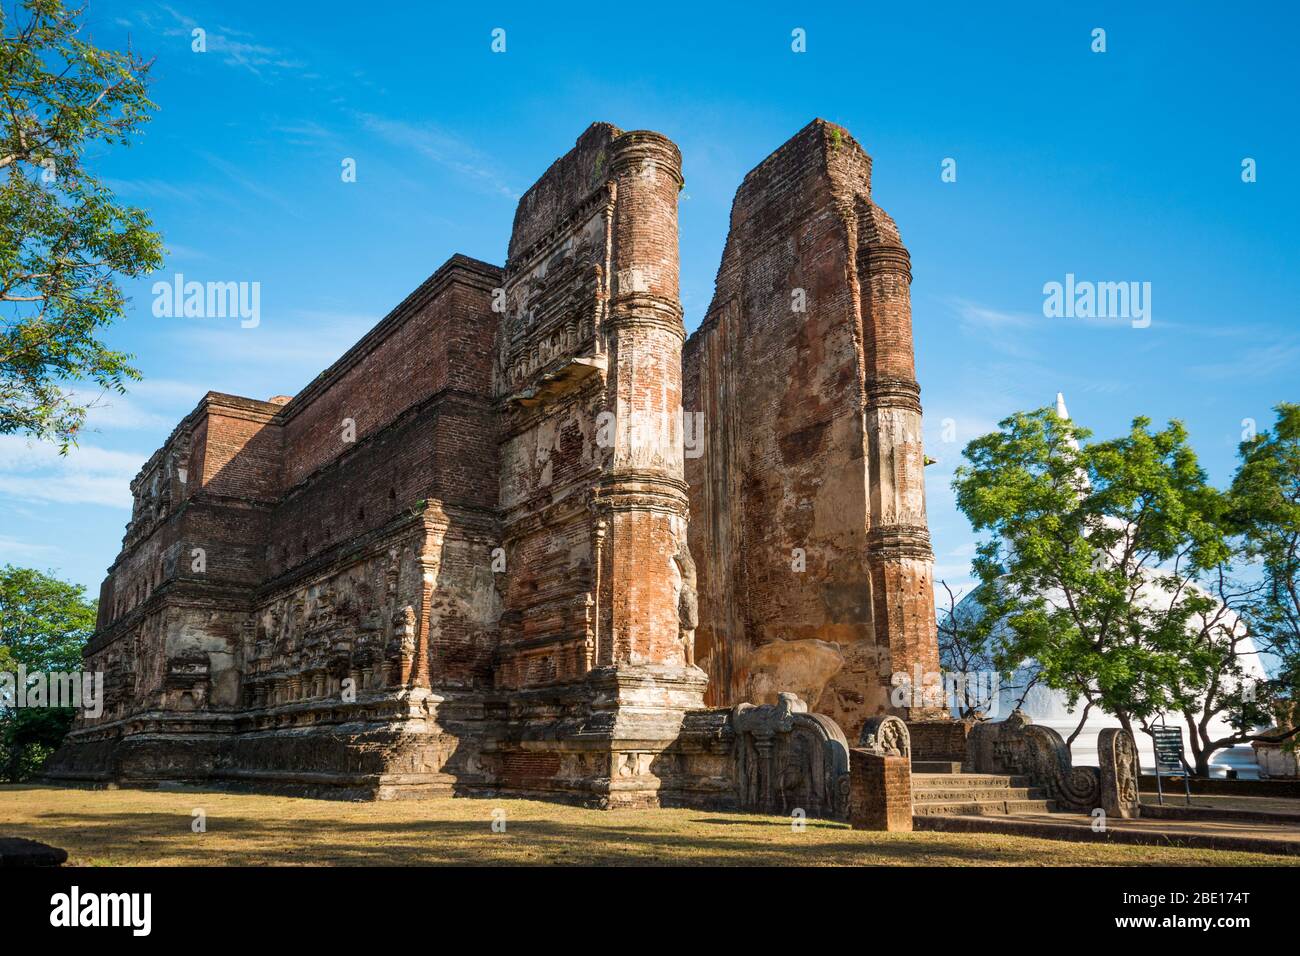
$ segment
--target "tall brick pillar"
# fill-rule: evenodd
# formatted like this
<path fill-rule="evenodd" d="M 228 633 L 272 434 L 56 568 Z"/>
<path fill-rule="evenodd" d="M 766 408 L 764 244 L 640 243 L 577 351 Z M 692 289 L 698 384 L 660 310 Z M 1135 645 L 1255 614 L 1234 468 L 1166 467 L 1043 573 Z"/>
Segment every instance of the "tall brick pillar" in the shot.
<path fill-rule="evenodd" d="M 864 203 L 859 206 L 858 277 L 864 328 L 865 422 L 868 466 L 868 562 L 876 633 L 889 641 L 888 672 L 881 675 L 887 686 L 892 675 L 907 674 L 917 695 L 925 688 L 915 685 L 916 675 L 939 675 L 939 663 L 932 577 L 933 561 L 925 509 L 922 413 L 919 388 L 915 375 L 910 302 L 911 262 L 892 221 L 878 207 Z M 910 718 L 943 718 L 943 707 L 906 706 L 900 715 Z"/>
<path fill-rule="evenodd" d="M 513 790 L 563 792 L 600 806 L 660 803 L 672 788 L 673 761 L 660 756 L 678 737 L 686 710 L 702 707 L 706 675 L 686 662 L 679 620 L 687 506 L 680 432 L 683 325 L 678 282 L 677 207 L 682 177 L 679 151 L 664 135 L 597 124 L 590 126 L 519 201 L 504 282 L 505 307 L 497 379 L 501 425 L 501 516 L 507 567 L 504 573 L 501 636 L 494 670 L 497 687 L 507 693 L 513 721 L 498 745 L 501 784 Z"/>
<path fill-rule="evenodd" d="M 854 741 L 866 720 L 887 712 L 911 718 L 913 708 L 892 703 L 890 678 L 897 672 L 937 673 L 938 662 L 923 484 L 921 410 L 913 360 L 909 297 L 910 263 L 896 226 L 871 197 L 872 159 L 844 128 L 815 119 L 746 175 L 732 207 L 731 224 L 709 313 L 684 347 L 683 395 L 687 411 L 704 417 L 704 454 L 685 459 L 691 504 L 690 533 L 699 585 L 699 661 L 710 676 L 709 703 L 773 702 L 780 691 L 796 691 L 817 711 L 833 718 Z"/>
<path fill-rule="evenodd" d="M 608 355 L 607 408 L 615 417 L 613 452 L 593 494 L 593 505 L 604 533 L 600 595 L 602 638 L 591 683 L 599 689 L 590 726 L 611 726 L 608 806 L 658 804 L 674 786 L 664 769 L 673 766 L 655 755 L 677 738 L 685 711 L 702 706 L 707 679 L 701 670 L 689 665 L 680 639 L 679 604 L 682 578 L 674 556 L 686 548 L 687 488 L 684 475 L 680 429 L 682 346 L 685 338 L 678 282 L 677 203 L 682 181 L 679 150 L 666 138 L 650 131 L 625 132 L 610 144 L 610 172 L 615 200 L 611 245 L 614 272 L 606 323 Z"/>
<path fill-rule="evenodd" d="M 593 503 L 606 526 L 603 606 L 608 609 L 607 639 L 601 644 L 598 664 L 648 664 L 678 667 L 685 663 L 678 622 L 679 577 L 672 557 L 685 545 L 686 494 L 679 429 L 681 398 L 681 351 L 685 336 L 678 286 L 677 204 L 681 180 L 680 154 L 673 143 L 657 133 L 634 131 L 619 136 L 611 145 L 610 171 L 615 193 L 612 246 L 615 269 L 607 321 L 609 375 L 606 398 L 615 421 L 613 455 L 597 487 Z"/>

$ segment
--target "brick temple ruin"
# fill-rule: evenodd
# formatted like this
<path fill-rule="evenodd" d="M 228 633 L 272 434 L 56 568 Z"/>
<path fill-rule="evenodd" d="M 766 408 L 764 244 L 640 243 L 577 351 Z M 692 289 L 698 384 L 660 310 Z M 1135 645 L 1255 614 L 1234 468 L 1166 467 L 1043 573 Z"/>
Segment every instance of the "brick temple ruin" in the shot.
<path fill-rule="evenodd" d="M 122 551 L 107 574 L 85 666 L 107 675 L 103 717 L 80 720 L 46 771 L 54 780 L 138 783 L 182 781 L 313 795 L 386 798 L 438 793 L 550 796 L 598 806 L 687 805 L 847 813 L 847 740 L 882 739 L 885 714 L 943 725 L 942 714 L 893 706 L 891 674 L 939 671 L 924 493 L 921 409 L 913 359 L 909 257 L 893 222 L 871 199 L 871 160 L 844 129 L 816 120 L 751 171 L 737 193 L 713 302 L 700 329 L 686 340 L 678 286 L 679 149 L 661 134 L 594 124 L 520 199 L 504 268 L 455 255 L 300 394 L 263 401 L 209 392 L 139 472 Z M 684 422 L 703 424 L 690 456 L 684 454 Z"/>

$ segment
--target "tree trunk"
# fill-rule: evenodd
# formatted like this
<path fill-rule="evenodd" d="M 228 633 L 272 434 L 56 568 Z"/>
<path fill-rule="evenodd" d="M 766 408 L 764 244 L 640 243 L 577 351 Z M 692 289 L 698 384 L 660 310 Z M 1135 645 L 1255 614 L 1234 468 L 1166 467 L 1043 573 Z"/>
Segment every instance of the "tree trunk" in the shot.
<path fill-rule="evenodd" d="M 1190 712 L 1184 712 L 1184 718 L 1187 726 L 1194 774 L 1198 777 L 1208 777 L 1209 758 L 1213 751 L 1203 748 L 1198 724 Z"/>
<path fill-rule="evenodd" d="M 1088 700 L 1083 710 L 1080 721 L 1074 730 L 1065 741 L 1067 749 L 1072 751 L 1072 744 L 1081 732 L 1088 718 L 1093 702 Z"/>

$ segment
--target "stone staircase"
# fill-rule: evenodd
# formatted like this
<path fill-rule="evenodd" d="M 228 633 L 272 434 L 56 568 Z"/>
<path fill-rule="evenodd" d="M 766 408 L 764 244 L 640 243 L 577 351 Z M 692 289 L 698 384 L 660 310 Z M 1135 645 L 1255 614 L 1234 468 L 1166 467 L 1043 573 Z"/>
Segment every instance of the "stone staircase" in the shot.
<path fill-rule="evenodd" d="M 964 773 L 960 762 L 932 761 L 912 761 L 913 817 L 944 816 L 998 815 L 1052 812 L 1056 807 L 1043 790 L 1029 786 L 1028 778 L 1008 775 Z"/>

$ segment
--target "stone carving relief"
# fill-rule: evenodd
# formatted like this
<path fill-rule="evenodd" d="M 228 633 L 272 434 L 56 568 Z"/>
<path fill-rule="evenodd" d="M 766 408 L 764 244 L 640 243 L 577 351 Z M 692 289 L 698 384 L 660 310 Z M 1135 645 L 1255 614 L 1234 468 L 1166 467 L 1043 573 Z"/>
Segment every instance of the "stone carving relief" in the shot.
<path fill-rule="evenodd" d="M 736 777 L 741 810 L 788 814 L 800 809 L 810 817 L 847 818 L 849 787 L 847 740 L 836 723 L 824 715 L 808 713 L 806 704 L 794 694 L 781 693 L 777 704 L 759 705 L 744 703 L 735 706 L 730 717 L 735 738 Z"/>
<path fill-rule="evenodd" d="M 526 266 L 508 265 L 511 274 L 502 340 L 501 367 L 506 387 L 515 389 L 556 360 L 591 346 L 601 307 L 606 296 L 604 262 L 608 255 L 607 238 L 610 200 L 603 186 L 589 195 L 567 226 L 572 232 L 562 238 L 550 237 L 555 247 L 526 250 L 523 256 Z"/>
<path fill-rule="evenodd" d="M 1102 795 L 1101 806 L 1107 814 L 1124 818 L 1138 817 L 1140 813 L 1139 786 L 1139 764 L 1137 746 L 1132 734 L 1122 728 L 1105 728 L 1099 733 L 1098 746 Z"/>
<path fill-rule="evenodd" d="M 414 655 L 416 640 L 416 616 L 414 608 L 406 604 L 393 615 L 393 631 L 394 637 L 391 651 L 404 655 Z"/>
<path fill-rule="evenodd" d="M 416 651 L 418 619 L 413 604 L 398 604 L 403 559 L 411 559 L 410 551 L 393 548 L 319 582 L 298 587 L 263 606 L 256 616 L 256 625 L 245 651 L 250 664 L 245 690 L 247 705 L 257 708 L 340 694 L 349 679 L 354 692 L 390 686 L 411 663 Z"/>
<path fill-rule="evenodd" d="M 653 753 L 639 752 L 627 752 L 615 754 L 615 771 L 617 776 L 624 777 L 645 775 L 650 773 L 654 755 Z"/>
<path fill-rule="evenodd" d="M 188 474 L 192 437 L 188 431 L 180 431 L 172 436 L 168 443 L 148 460 L 130 484 L 133 498 L 131 519 L 127 526 L 123 544 L 125 548 L 142 540 L 182 501 Z"/>
<path fill-rule="evenodd" d="M 881 756 L 892 756 L 911 757 L 910 735 L 906 724 L 899 716 L 883 715 L 870 718 L 864 723 L 859 739 L 859 747 Z"/>
<path fill-rule="evenodd" d="M 687 666 L 695 666 L 695 632 L 698 625 L 698 606 L 697 579 L 695 565 L 683 534 L 680 542 L 680 546 L 673 558 L 680 577 L 680 587 L 678 608 L 679 612 L 680 639 L 682 644 Z"/>

